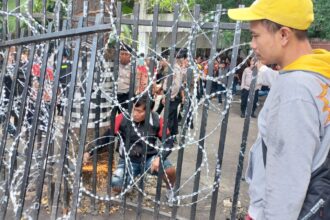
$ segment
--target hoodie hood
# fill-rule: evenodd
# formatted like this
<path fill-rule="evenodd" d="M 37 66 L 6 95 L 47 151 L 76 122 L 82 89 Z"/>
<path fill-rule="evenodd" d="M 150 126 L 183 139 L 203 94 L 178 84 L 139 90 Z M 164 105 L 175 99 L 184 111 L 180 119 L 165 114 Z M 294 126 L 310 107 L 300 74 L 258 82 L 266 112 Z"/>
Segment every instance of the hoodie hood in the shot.
<path fill-rule="evenodd" d="M 302 56 L 292 63 L 282 69 L 285 71 L 289 71 L 298 70 L 313 72 L 317 73 L 329 79 L 330 79 L 330 54 L 327 50 L 319 49 L 315 49 L 312 54 L 310 54 Z"/>

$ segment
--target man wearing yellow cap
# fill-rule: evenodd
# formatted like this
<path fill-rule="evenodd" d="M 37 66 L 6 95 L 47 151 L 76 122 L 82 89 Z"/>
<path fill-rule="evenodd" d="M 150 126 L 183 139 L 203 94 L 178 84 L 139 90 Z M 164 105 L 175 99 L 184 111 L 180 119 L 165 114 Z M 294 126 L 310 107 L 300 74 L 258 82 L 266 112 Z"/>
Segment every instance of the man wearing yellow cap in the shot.
<path fill-rule="evenodd" d="M 330 161 L 329 157 L 330 139 L 330 53 L 324 50 L 312 50 L 307 37 L 307 30 L 314 18 L 313 9 L 313 4 L 311 0 L 257 0 L 249 8 L 232 9 L 228 11 L 229 17 L 236 20 L 250 21 L 250 28 L 252 35 L 252 41 L 251 46 L 259 60 L 266 64 L 278 64 L 283 68 L 273 85 L 258 120 L 259 132 L 258 138 L 251 149 L 247 178 L 250 185 L 249 190 L 250 199 L 249 218 L 258 220 L 273 219 L 279 220 L 312 219 L 330 219 Z M 316 182 L 319 187 L 315 187 Z"/>

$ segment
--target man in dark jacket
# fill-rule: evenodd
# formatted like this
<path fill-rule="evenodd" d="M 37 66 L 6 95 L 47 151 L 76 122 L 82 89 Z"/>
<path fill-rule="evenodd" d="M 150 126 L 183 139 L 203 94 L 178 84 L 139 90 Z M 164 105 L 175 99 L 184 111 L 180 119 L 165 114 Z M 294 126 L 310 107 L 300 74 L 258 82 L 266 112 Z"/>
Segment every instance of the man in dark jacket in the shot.
<path fill-rule="evenodd" d="M 142 175 L 147 172 L 153 175 L 157 174 L 160 168 L 160 160 L 162 160 L 162 165 L 161 169 L 164 169 L 164 179 L 167 185 L 168 190 L 167 195 L 168 197 L 172 197 L 173 193 L 170 189 L 174 186 L 176 174 L 176 170 L 167 158 L 171 152 L 171 148 L 173 147 L 173 142 L 172 138 L 167 138 L 163 145 L 159 146 L 156 141 L 158 137 L 161 141 L 163 129 L 163 120 L 156 112 L 151 112 L 149 123 L 149 129 L 148 136 L 145 135 L 145 129 L 146 103 L 149 95 L 144 95 L 138 99 L 134 106 L 132 116 L 132 121 L 130 118 L 126 118 L 122 113 L 118 114 L 115 121 L 115 134 L 119 136 L 120 142 L 120 146 L 119 150 L 120 158 L 118 162 L 117 167 L 112 176 L 112 184 L 114 192 L 119 192 L 122 190 L 125 174 L 125 169 L 124 165 L 126 160 L 130 178 L 129 179 L 129 184 L 132 184 L 133 180 L 131 177 L 137 177 L 138 175 Z M 89 151 L 84 154 L 84 162 L 88 161 L 90 155 Z M 144 148 L 146 145 L 146 156 L 144 161 Z M 129 147 L 124 146 L 129 138 Z M 130 134 L 127 134 L 127 130 L 129 130 Z M 167 130 L 167 135 L 169 135 L 169 130 Z M 142 169 L 144 163 L 144 171 Z"/>

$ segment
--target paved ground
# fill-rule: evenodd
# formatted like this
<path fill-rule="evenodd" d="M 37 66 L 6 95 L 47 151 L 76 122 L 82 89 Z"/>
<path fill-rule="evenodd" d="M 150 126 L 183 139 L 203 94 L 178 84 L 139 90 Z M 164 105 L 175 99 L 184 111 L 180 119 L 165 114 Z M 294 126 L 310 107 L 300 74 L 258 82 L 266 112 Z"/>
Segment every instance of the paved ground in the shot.
<path fill-rule="evenodd" d="M 230 201 L 233 196 L 236 173 L 241 144 L 244 119 L 240 118 L 240 108 L 239 97 L 235 97 L 234 101 L 231 108 L 227 132 L 226 142 L 221 173 L 220 189 L 218 196 L 216 219 L 222 220 L 227 219 L 230 215 L 231 205 Z M 198 196 L 199 201 L 197 205 L 196 219 L 204 219 L 209 218 L 211 203 L 212 186 L 214 182 L 214 175 L 220 136 L 220 129 L 221 115 L 220 110 L 223 106 L 217 104 L 216 99 L 212 99 L 210 110 L 208 115 L 205 144 L 204 164 L 201 168 L 201 176 L 199 188 L 202 192 Z M 187 198 L 181 200 L 181 204 L 177 215 L 185 219 L 190 219 L 191 201 L 196 170 L 197 150 L 196 144 L 192 144 L 185 147 L 182 173 L 180 195 Z M 85 215 L 80 214 L 76 219 L 123 219 L 123 213 L 119 205 L 119 209 L 109 216 L 100 214 L 94 215 L 89 214 Z M 247 185 L 242 179 L 240 189 L 239 204 L 241 208 L 237 212 L 244 215 L 248 204 Z M 249 134 L 247 144 L 246 155 L 257 135 L 257 119 L 251 118 Z M 202 109 L 198 109 L 198 116 L 195 121 L 195 129 L 191 130 L 192 134 L 192 142 L 199 139 L 199 128 L 202 116 Z M 145 201 L 146 211 L 142 213 L 142 219 L 153 219 L 153 206 L 152 202 Z M 125 219 L 136 219 L 135 208 L 130 205 L 126 212 Z M 170 156 L 172 163 L 176 165 L 178 151 L 174 151 Z M 134 192 L 128 197 L 127 201 L 134 203 L 138 193 Z M 39 219 L 47 219 L 49 218 L 45 208 L 43 208 Z M 147 185 L 147 192 L 154 195 L 155 188 L 151 185 Z M 170 213 L 171 209 L 167 206 L 162 206 L 161 211 L 165 213 Z M 244 171 L 246 167 L 247 155 L 244 162 Z"/>

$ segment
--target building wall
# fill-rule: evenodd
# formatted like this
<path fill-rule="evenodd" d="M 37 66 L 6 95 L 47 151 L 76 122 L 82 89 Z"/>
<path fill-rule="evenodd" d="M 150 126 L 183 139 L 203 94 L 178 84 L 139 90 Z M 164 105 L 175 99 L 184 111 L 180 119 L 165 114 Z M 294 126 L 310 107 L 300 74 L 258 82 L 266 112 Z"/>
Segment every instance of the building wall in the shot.
<path fill-rule="evenodd" d="M 329 51 L 330 51 L 330 41 L 327 41 L 319 39 L 312 39 L 311 42 L 312 48 L 314 49 L 318 48 L 325 49 Z"/>

